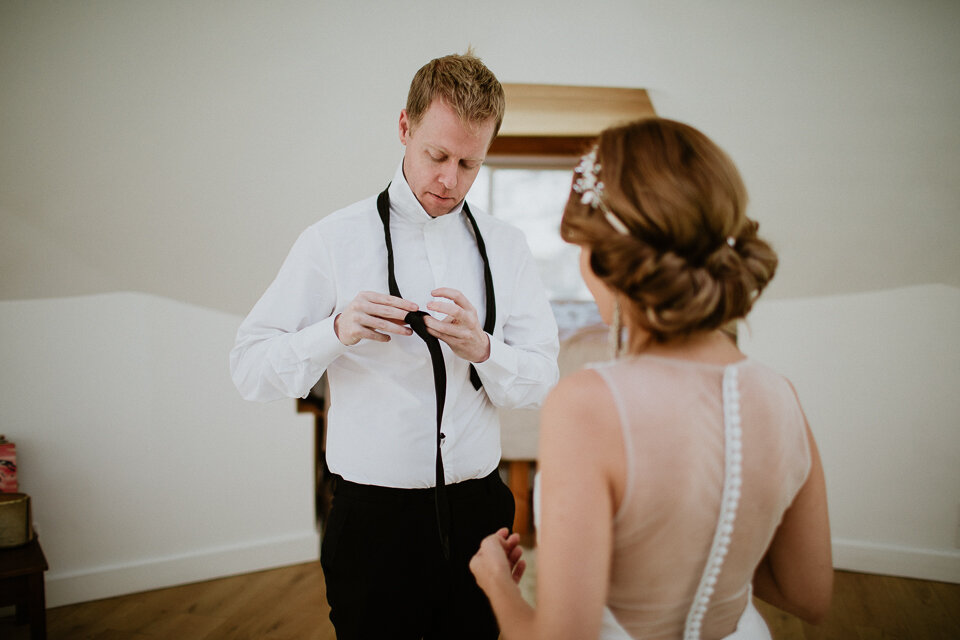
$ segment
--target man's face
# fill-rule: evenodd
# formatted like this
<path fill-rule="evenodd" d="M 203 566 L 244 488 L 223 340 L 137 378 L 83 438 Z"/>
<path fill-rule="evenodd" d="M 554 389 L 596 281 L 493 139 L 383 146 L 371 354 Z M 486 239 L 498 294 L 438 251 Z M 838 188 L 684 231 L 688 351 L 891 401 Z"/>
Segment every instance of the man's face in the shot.
<path fill-rule="evenodd" d="M 425 211 L 434 218 L 447 214 L 462 201 L 473 183 L 485 158 L 487 150 L 492 140 L 495 124 L 492 118 L 479 123 L 470 123 L 466 128 L 454 110 L 440 100 L 434 100 L 418 124 L 413 125 L 404 109 L 401 113 L 399 125 L 400 140 L 406 147 L 403 163 L 403 170 L 407 183 Z"/>

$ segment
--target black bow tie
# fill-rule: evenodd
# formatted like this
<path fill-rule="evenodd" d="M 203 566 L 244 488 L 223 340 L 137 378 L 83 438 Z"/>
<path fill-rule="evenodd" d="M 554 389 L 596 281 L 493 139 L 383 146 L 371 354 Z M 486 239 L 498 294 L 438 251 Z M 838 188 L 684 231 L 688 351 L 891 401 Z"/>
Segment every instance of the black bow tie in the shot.
<path fill-rule="evenodd" d="M 436 400 L 436 477 L 435 496 L 437 519 L 444 556 L 449 560 L 449 504 L 447 499 L 441 448 L 444 435 L 441 429 L 446 390 L 446 373 L 439 340 L 428 332 L 424 322 L 426 312 L 418 310 L 407 314 L 404 320 L 411 328 L 426 344 L 430 353 L 434 376 Z M 492 277 L 484 242 L 478 226 L 465 201 L 462 209 L 472 226 L 481 258 L 483 262 L 486 300 L 485 300 L 486 312 L 484 326 L 484 331 L 490 335 L 494 333 L 496 310 Z M 383 226 L 387 251 L 388 283 L 390 294 L 402 298 L 395 277 L 394 260 L 389 221 L 389 186 L 378 196 L 377 207 Z M 482 385 L 480 378 L 473 364 L 470 364 L 470 379 L 475 390 L 479 390 Z"/>

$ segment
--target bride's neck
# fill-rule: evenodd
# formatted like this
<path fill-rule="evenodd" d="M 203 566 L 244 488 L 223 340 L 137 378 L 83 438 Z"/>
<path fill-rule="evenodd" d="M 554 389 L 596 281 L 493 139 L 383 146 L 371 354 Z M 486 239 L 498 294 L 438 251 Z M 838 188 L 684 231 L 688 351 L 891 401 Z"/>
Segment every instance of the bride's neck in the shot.
<path fill-rule="evenodd" d="M 743 359 L 743 355 L 739 350 L 729 335 L 719 330 L 699 332 L 698 333 L 661 343 L 650 340 L 648 335 L 632 336 L 630 352 L 634 354 L 647 354 L 714 364 L 727 364 Z"/>

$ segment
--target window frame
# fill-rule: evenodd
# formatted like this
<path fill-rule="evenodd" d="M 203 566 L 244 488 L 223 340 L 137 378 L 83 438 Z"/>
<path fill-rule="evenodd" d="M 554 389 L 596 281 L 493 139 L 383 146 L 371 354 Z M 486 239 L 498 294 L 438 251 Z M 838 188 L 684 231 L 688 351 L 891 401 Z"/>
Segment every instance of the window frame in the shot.
<path fill-rule="evenodd" d="M 650 96 L 645 89 L 560 85 L 504 83 L 506 110 L 503 123 L 488 152 L 485 164 L 491 173 L 487 196 L 488 202 L 493 202 L 493 172 L 505 169 L 565 169 L 571 171 L 594 144 L 601 131 L 608 127 L 656 115 Z M 562 337 L 599 321 L 599 314 L 593 301 L 551 299 Z"/>

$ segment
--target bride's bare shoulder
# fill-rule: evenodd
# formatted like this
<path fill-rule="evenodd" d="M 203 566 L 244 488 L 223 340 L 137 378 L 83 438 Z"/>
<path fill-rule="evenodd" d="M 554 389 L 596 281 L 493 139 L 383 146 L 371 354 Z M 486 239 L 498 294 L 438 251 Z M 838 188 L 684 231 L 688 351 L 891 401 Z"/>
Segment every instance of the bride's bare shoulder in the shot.
<path fill-rule="evenodd" d="M 563 377 L 551 391 L 547 399 L 546 403 L 576 404 L 586 400 L 593 400 L 602 395 L 610 396 L 609 388 L 599 372 L 591 368 L 584 368 Z"/>
<path fill-rule="evenodd" d="M 595 425 L 606 424 L 617 425 L 617 411 L 612 392 L 602 376 L 595 369 L 585 368 L 563 377 L 549 394 L 544 404 L 542 414 L 544 425 L 548 423 L 575 428 L 585 422 Z"/>

